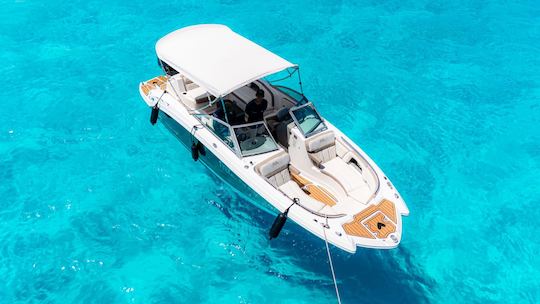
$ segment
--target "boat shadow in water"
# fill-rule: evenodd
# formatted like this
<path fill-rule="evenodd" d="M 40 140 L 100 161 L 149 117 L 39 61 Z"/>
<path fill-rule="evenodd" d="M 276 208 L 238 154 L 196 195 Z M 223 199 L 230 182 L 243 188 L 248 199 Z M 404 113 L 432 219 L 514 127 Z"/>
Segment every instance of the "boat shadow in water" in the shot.
<path fill-rule="evenodd" d="M 343 303 L 358 303 L 362 302 L 379 303 L 426 303 L 431 302 L 431 291 L 435 286 L 435 281 L 425 274 L 407 248 L 405 244 L 401 244 L 398 248 L 389 250 L 382 250 L 358 248 L 356 254 L 350 254 L 331 245 L 330 248 L 338 285 Z M 266 244 L 259 244 L 265 249 L 251 254 L 256 256 L 253 266 L 268 274 L 282 278 L 290 283 L 304 285 L 309 288 L 317 287 L 327 289 L 329 294 L 335 293 L 324 241 L 311 234 L 289 219 L 278 239 L 268 240 Z M 229 189 L 223 189 L 214 192 L 221 202 L 215 204 L 227 218 L 233 221 L 249 223 L 262 237 L 268 239 L 268 232 L 274 219 L 272 215 L 262 211 Z M 290 273 L 283 269 L 291 269 Z"/>

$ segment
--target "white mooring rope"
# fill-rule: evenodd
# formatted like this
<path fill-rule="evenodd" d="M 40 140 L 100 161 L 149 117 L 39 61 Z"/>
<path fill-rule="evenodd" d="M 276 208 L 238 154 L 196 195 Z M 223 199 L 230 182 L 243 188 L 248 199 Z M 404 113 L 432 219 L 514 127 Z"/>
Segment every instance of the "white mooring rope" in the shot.
<path fill-rule="evenodd" d="M 323 230 L 325 241 L 327 253 L 332 274 L 334 285 L 336 293 L 337 299 L 338 304 L 341 304 L 341 301 L 337 283 L 334 269 L 328 242 L 327 239 L 326 233 L 326 229 L 328 229 L 328 218 L 326 218 L 326 223 L 327 224 L 323 225 Z"/>

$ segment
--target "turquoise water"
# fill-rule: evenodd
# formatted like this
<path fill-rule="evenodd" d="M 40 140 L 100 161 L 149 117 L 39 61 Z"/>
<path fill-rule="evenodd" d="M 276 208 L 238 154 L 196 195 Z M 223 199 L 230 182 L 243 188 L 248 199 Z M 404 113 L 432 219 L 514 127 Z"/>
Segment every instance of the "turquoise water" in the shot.
<path fill-rule="evenodd" d="M 364 148 L 390 177 L 408 203 L 412 216 L 405 218 L 402 245 L 393 251 L 360 250 L 354 255 L 332 249 L 343 303 L 540 303 L 540 230 L 538 225 L 540 197 L 540 6 L 538 2 L 440 1 L 367 1 L 357 2 L 303 1 L 279 3 L 271 1 L 170 2 L 128 1 L 15 1 L 1 2 L 0 20 L 0 99 L 0 303 L 333 303 L 335 298 L 323 243 L 290 222 L 279 239 L 269 242 L 266 237 L 273 217 L 251 206 L 211 175 L 162 127 L 149 126 L 149 111 L 138 95 L 138 82 L 159 74 L 153 49 L 156 39 L 177 28 L 198 23 L 223 23 L 301 66 L 306 91 L 324 115 Z"/>

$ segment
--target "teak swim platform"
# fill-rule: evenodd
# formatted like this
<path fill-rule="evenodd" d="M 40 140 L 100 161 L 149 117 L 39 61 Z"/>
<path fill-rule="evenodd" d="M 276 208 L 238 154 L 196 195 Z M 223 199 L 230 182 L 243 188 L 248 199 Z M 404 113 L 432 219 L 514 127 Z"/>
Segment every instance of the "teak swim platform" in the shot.
<path fill-rule="evenodd" d="M 391 201 L 384 199 L 379 204 L 370 206 L 354 216 L 353 222 L 343 224 L 344 230 L 349 234 L 366 238 L 386 238 L 391 233 L 396 232 L 396 213 L 394 204 Z"/>

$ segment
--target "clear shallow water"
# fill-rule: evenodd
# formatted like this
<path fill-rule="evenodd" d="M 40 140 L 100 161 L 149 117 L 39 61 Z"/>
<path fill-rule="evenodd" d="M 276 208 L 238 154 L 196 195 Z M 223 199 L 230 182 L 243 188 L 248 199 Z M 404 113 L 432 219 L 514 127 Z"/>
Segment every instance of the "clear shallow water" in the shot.
<path fill-rule="evenodd" d="M 289 222 L 280 238 L 270 243 L 265 238 L 273 218 L 240 199 L 198 164 L 191 161 L 189 153 L 162 128 L 149 126 L 149 112 L 138 95 L 137 83 L 158 74 L 153 48 L 156 39 L 177 28 L 196 23 L 222 23 L 302 66 L 305 90 L 325 116 L 361 145 L 391 178 L 408 203 L 412 215 L 404 220 L 404 239 L 399 249 L 388 251 L 360 250 L 353 256 L 333 249 L 336 270 L 344 303 L 536 303 L 540 301 L 539 214 L 540 143 L 540 10 L 537 2 L 504 3 L 472 1 L 450 4 L 415 1 L 359 2 L 300 1 L 293 3 L 235 1 L 178 3 L 137 1 L 122 2 L 4 1 L 0 15 L 1 100 L 0 117 L 0 303 L 332 303 L 334 295 L 323 243 Z"/>

